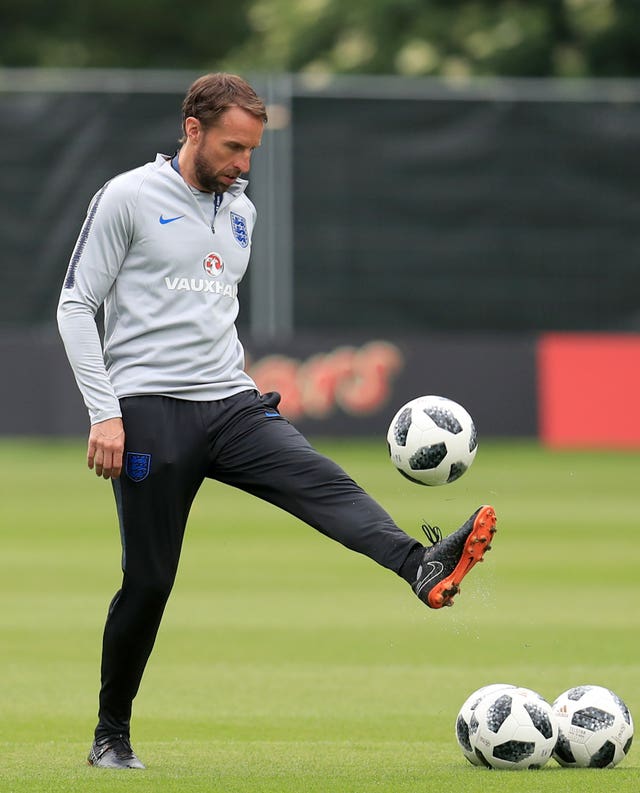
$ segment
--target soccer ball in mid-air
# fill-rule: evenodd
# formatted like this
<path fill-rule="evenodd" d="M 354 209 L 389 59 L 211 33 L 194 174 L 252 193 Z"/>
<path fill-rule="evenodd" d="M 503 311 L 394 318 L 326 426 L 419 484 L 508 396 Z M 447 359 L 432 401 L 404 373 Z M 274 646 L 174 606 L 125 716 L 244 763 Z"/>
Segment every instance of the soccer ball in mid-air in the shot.
<path fill-rule="evenodd" d="M 564 767 L 593 767 L 602 768 L 615 766 L 625 757 L 631 746 L 634 732 L 633 721 L 629 710 L 623 701 L 612 691 L 604 687 L 592 685 L 585 685 L 572 688 L 562 693 L 554 702 L 552 706 L 559 728 L 559 736 L 553 756 Z"/>
<path fill-rule="evenodd" d="M 457 480 L 472 465 L 477 449 L 477 432 L 471 416 L 461 405 L 445 397 L 430 395 L 413 399 L 400 408 L 391 421 L 387 435 L 390 458 L 400 473 L 412 481 L 420 484 L 434 486 L 446 484 Z"/>
<path fill-rule="evenodd" d="M 470 719 L 469 730 L 470 744 L 476 756 L 484 766 L 501 769 L 534 769 L 542 767 L 551 758 L 558 735 L 558 725 L 550 704 L 541 695 L 527 688 L 518 688 L 498 690 L 481 698 Z"/>
<path fill-rule="evenodd" d="M 476 754 L 471 746 L 469 734 L 469 724 L 476 708 L 484 696 L 491 694 L 497 691 L 508 689 L 514 689 L 515 685 L 507 684 L 497 683 L 484 686 L 470 694 L 461 707 L 456 720 L 456 738 L 459 746 L 466 759 L 474 765 L 482 765 L 482 762 Z"/>

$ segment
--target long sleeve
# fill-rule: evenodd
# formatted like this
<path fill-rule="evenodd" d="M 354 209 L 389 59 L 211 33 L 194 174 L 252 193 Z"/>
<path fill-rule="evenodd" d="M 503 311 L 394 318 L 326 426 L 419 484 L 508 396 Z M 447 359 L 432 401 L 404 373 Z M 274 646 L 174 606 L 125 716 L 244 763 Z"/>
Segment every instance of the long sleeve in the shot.
<path fill-rule="evenodd" d="M 57 313 L 58 327 L 77 383 L 93 423 L 121 415 L 119 403 L 105 366 L 102 347 L 95 319 L 98 310 L 111 290 L 130 244 L 132 205 L 116 181 L 108 183 L 94 196 L 70 260 L 60 298 Z"/>

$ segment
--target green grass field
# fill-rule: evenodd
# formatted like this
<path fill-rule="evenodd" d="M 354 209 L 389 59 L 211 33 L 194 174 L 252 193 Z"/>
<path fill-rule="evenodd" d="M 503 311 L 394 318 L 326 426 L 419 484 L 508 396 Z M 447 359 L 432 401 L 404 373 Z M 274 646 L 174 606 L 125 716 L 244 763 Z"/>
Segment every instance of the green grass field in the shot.
<path fill-rule="evenodd" d="M 84 442 L 24 442 L 0 441 L 1 500 L 0 601 L 0 793 L 140 791 L 194 793 L 352 793 L 552 791 L 587 793 L 640 789 L 640 750 L 636 745 L 620 766 L 610 770 L 565 770 L 552 761 L 540 771 L 502 772 L 471 767 L 459 752 L 453 730 L 458 709 L 471 690 L 495 681 L 532 687 L 551 700 L 569 686 L 593 682 L 616 690 L 640 721 L 640 589 L 638 577 L 638 453 L 549 453 L 532 443 L 483 443 L 473 469 L 455 484 L 433 490 L 413 485 L 392 471 L 383 442 L 318 442 L 318 447 L 336 459 L 417 538 L 423 518 L 451 531 L 482 503 L 494 503 L 500 520 L 493 550 L 467 580 L 454 608 L 433 613 L 420 604 L 402 580 L 267 505 L 215 483 L 206 483 L 194 504 L 178 580 L 134 711 L 133 740 L 146 772 L 109 772 L 84 765 L 95 721 L 101 633 L 107 605 L 119 582 L 119 542 L 110 486 L 84 468 Z"/>

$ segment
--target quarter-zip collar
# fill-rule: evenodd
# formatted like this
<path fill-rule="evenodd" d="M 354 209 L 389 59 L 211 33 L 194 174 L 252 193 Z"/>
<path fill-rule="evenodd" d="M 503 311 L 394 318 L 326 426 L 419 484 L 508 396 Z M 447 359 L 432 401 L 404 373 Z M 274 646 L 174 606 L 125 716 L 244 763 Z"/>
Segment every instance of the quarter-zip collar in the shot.
<path fill-rule="evenodd" d="M 239 177 L 222 195 L 223 197 L 221 207 L 241 196 L 246 190 L 248 186 L 248 180 Z M 170 165 L 170 170 L 175 177 L 179 178 L 185 186 L 190 187 L 181 175 L 177 167 L 177 152 L 173 157 L 168 155 L 158 153 L 156 159 L 156 163 L 161 164 L 166 164 Z M 176 165 L 173 164 L 174 158 L 176 161 Z"/>
<path fill-rule="evenodd" d="M 178 151 L 173 156 L 158 154 L 155 161 L 161 166 L 168 166 L 169 178 L 178 179 L 183 187 L 187 189 L 190 195 L 203 219 L 215 235 L 215 220 L 220 210 L 229 205 L 244 193 L 248 185 L 248 180 L 239 178 L 223 193 L 212 194 L 205 191 L 200 191 L 186 182 L 180 173 L 178 161 Z M 203 200 L 206 195 L 207 201 Z"/>

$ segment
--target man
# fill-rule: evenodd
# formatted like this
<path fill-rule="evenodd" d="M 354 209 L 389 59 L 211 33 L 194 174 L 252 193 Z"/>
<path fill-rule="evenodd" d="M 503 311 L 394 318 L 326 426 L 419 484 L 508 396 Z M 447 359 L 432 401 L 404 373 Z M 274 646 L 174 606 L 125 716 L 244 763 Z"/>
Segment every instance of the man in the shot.
<path fill-rule="evenodd" d="M 440 532 L 427 527 L 432 545 L 427 549 L 396 526 L 390 516 L 337 465 L 317 452 L 278 411 L 279 394 L 261 394 L 243 368 L 245 357 L 235 329 L 238 285 L 247 267 L 256 211 L 244 192 L 252 153 L 260 144 L 267 117 L 264 103 L 241 77 L 211 73 L 196 80 L 183 100 L 183 144 L 174 157 L 158 155 L 155 161 L 111 179 L 94 197 L 71 258 L 59 302 L 58 323 L 67 353 L 91 419 L 87 461 L 96 474 L 112 481 L 122 539 L 122 586 L 110 604 L 104 632 L 98 722 L 89 758 L 91 765 L 114 768 L 145 768 L 130 746 L 130 712 L 173 584 L 190 506 L 205 477 L 236 486 L 284 509 L 345 546 L 363 554 L 404 578 L 431 609 L 451 605 L 461 580 L 490 546 L 496 519 L 492 507 L 480 507 L 459 530 L 443 540 Z M 102 346 L 96 329 L 95 314 L 104 303 L 105 332 Z"/>

